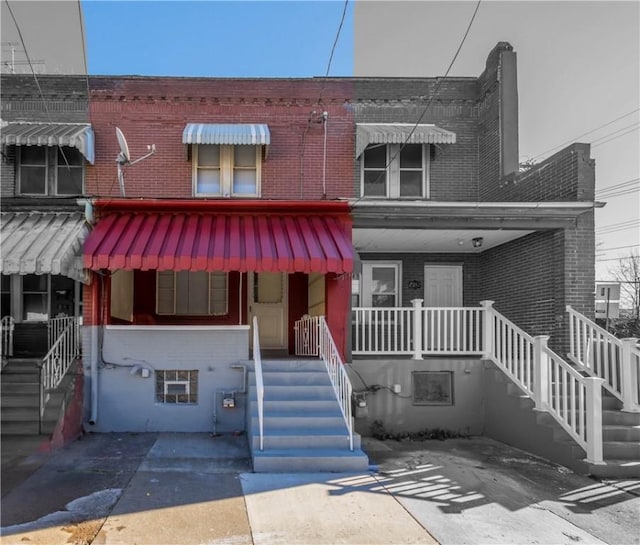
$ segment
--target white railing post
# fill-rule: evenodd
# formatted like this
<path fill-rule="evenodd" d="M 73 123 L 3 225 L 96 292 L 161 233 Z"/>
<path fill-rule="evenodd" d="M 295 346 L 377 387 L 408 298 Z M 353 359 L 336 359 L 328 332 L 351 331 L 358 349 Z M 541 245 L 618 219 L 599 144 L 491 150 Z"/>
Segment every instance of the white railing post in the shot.
<path fill-rule="evenodd" d="M 485 358 L 490 358 L 495 355 L 494 346 L 494 314 L 493 307 L 494 301 L 488 300 L 480 301 L 480 304 L 483 308 L 483 329 L 482 350 Z"/>
<path fill-rule="evenodd" d="M 417 360 L 423 360 L 422 350 L 423 314 L 423 306 L 422 308 L 423 299 L 413 299 L 411 302 L 413 306 L 413 354 L 412 359 Z"/>
<path fill-rule="evenodd" d="M 543 411 L 548 410 L 549 402 L 549 361 L 547 351 L 547 347 L 549 336 L 545 335 L 541 335 L 533 337 L 533 391 L 534 395 L 535 409 Z"/>
<path fill-rule="evenodd" d="M 605 381 L 604 379 L 593 377 L 586 377 L 584 380 L 586 391 L 586 446 L 587 461 L 594 464 L 603 464 L 603 445 L 602 422 L 602 386 Z"/>
<path fill-rule="evenodd" d="M 636 346 L 638 342 L 638 338 L 626 338 L 620 340 L 620 344 L 621 388 L 623 406 L 621 410 L 625 412 L 640 412 L 640 401 L 638 398 L 638 364 L 632 357 L 632 351 Z"/>

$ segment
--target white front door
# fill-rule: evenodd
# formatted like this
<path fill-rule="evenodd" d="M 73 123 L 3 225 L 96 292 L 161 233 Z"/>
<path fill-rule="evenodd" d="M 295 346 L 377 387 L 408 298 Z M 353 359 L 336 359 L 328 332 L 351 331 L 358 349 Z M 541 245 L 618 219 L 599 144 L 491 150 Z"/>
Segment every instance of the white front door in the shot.
<path fill-rule="evenodd" d="M 257 316 L 260 338 L 260 347 L 268 349 L 283 349 L 287 347 L 287 273 L 265 273 L 253 273 L 249 275 L 250 280 L 249 287 L 250 294 L 249 299 L 251 323 L 253 323 L 253 316 Z"/>
<path fill-rule="evenodd" d="M 461 307 L 463 303 L 462 290 L 462 266 L 442 265 L 425 265 L 424 271 L 424 307 Z"/>

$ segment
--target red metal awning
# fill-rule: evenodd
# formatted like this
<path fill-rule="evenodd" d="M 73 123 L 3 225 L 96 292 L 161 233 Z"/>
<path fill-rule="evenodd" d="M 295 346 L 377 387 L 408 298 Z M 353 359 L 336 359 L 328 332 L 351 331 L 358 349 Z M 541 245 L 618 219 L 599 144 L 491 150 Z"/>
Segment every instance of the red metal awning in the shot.
<path fill-rule="evenodd" d="M 100 220 L 87 239 L 84 249 L 84 266 L 89 269 L 164 270 L 214 271 L 299 272 L 340 273 L 351 272 L 353 268 L 353 250 L 349 228 L 338 217 L 329 215 L 261 214 L 227 214 L 147 212 L 110 213 Z"/>

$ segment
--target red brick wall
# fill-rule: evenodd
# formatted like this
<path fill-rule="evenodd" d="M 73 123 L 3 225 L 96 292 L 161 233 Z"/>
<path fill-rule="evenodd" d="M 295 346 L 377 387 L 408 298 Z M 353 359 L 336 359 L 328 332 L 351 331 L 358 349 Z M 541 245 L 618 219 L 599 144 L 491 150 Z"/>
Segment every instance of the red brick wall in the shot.
<path fill-rule="evenodd" d="M 324 84 L 319 80 L 249 80 L 182 78 L 91 78 L 91 118 L 96 138 L 96 165 L 87 169 L 87 194 L 99 196 L 115 196 L 119 194 L 115 161 L 119 150 L 114 127 L 120 127 L 127 139 L 133 160 L 147 153 L 147 145 L 156 144 L 157 154 L 125 170 L 127 197 L 187 198 L 192 196 L 192 163 L 187 159 L 181 133 L 187 123 L 265 123 L 270 127 L 271 139 L 268 154 L 262 165 L 262 197 L 269 199 L 323 199 L 323 183 L 324 130 L 321 123 L 309 122 L 311 112 L 327 110 L 326 199 L 352 195 L 354 132 L 353 118 L 345 103 L 351 95 L 349 83 L 331 79 Z M 316 104 L 322 95 L 322 105 Z"/>

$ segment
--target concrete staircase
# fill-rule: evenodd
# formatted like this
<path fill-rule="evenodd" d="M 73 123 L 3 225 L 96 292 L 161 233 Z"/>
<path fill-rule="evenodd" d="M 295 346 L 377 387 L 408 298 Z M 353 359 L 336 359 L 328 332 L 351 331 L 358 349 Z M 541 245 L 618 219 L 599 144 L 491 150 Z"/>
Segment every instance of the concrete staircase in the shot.
<path fill-rule="evenodd" d="M 626 413 L 621 411 L 621 402 L 604 390 L 602 400 L 603 452 L 604 464 L 593 464 L 586 462 L 584 451 L 553 418 L 550 414 L 534 410 L 534 402 L 509 380 L 501 371 L 491 364 L 492 368 L 485 368 L 486 373 L 494 383 L 491 391 L 486 391 L 488 396 L 508 396 L 501 402 L 502 425 L 493 425 L 486 431 L 489 436 L 566 466 L 578 473 L 587 474 L 603 478 L 640 478 L 640 413 Z M 487 403 L 487 410 L 491 412 L 491 403 Z"/>
<path fill-rule="evenodd" d="M 1 435 L 39 435 L 40 429 L 40 358 L 11 358 L 7 363 L 0 374 L 1 386 L 0 408 L 1 414 Z"/>
<path fill-rule="evenodd" d="M 366 455 L 361 449 L 359 435 L 354 434 L 354 450 L 350 451 L 347 428 L 327 372 L 323 362 L 316 359 L 280 360 L 263 360 L 263 375 L 265 388 L 264 405 L 264 450 L 260 450 L 257 400 L 254 372 L 249 375 L 249 405 L 248 420 L 249 440 L 255 472 L 356 472 L 367 471 L 369 463 Z"/>

